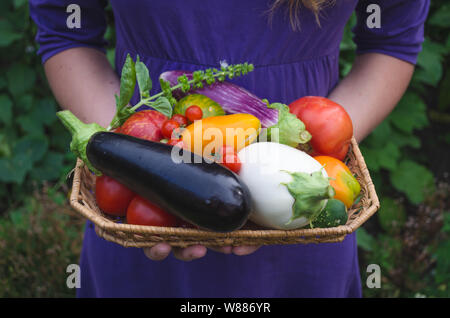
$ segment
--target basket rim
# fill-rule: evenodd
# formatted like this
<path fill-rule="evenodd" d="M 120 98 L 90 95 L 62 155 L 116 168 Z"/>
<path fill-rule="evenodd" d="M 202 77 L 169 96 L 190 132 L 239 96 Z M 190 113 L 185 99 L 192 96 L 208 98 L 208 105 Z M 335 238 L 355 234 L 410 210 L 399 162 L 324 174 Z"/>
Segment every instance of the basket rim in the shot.
<path fill-rule="evenodd" d="M 85 217 L 91 221 L 98 227 L 104 231 L 120 231 L 125 233 L 144 234 L 157 234 L 172 235 L 182 237 L 203 238 L 201 237 L 216 238 L 262 238 L 299 237 L 311 237 L 318 236 L 323 237 L 340 236 L 344 236 L 353 232 L 372 216 L 377 211 L 380 206 L 379 200 L 365 162 L 355 138 L 351 137 L 351 148 L 357 160 L 356 161 L 368 191 L 368 195 L 371 201 L 370 205 L 356 216 L 349 224 L 326 228 L 306 228 L 287 230 L 265 229 L 241 229 L 230 232 L 215 232 L 207 230 L 175 227 L 162 227 L 137 225 L 121 223 L 117 223 L 101 215 L 94 212 L 79 202 L 79 198 L 81 183 L 81 173 L 84 167 L 83 161 L 78 158 L 75 168 L 72 190 L 70 197 L 70 205 Z"/>

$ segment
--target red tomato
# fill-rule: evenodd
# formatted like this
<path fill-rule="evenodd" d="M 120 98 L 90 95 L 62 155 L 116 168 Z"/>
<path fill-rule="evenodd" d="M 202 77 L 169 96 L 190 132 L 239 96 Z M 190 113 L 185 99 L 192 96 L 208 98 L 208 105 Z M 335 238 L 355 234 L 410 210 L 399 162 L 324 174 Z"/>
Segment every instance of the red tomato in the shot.
<path fill-rule="evenodd" d="M 227 153 L 223 156 L 223 160 L 222 165 L 223 165 L 229 169 L 237 174 L 238 174 L 241 168 L 241 163 L 236 153 L 232 154 L 231 153 Z"/>
<path fill-rule="evenodd" d="M 171 119 L 176 121 L 178 122 L 180 126 L 186 126 L 188 122 L 185 116 L 184 116 L 180 114 L 176 114 L 174 115 L 173 115 Z"/>
<path fill-rule="evenodd" d="M 129 117 L 121 127 L 119 131 L 123 134 L 130 135 L 135 137 L 152 141 L 160 141 L 163 137 L 161 130 L 163 124 L 167 119 L 167 117 L 159 112 L 154 110 L 144 110 L 136 113 Z"/>
<path fill-rule="evenodd" d="M 193 122 L 196 120 L 198 120 L 202 119 L 203 115 L 203 111 L 202 110 L 199 106 L 193 105 L 189 107 L 188 107 L 185 112 L 185 115 L 188 120 L 188 121 Z"/>
<path fill-rule="evenodd" d="M 313 149 L 312 156 L 322 155 L 331 156 L 343 161 L 349 148 L 353 134 L 353 128 L 351 118 L 343 107 L 336 103 L 324 97 L 308 96 L 299 99 L 289 104 L 290 112 L 294 114 L 304 123 L 306 128 L 312 136 L 310 144 Z"/>
<path fill-rule="evenodd" d="M 127 220 L 127 223 L 132 224 L 141 225 L 158 226 L 173 227 L 178 225 L 178 218 L 166 212 L 159 207 L 145 199 L 139 196 L 135 196 L 131 202 L 128 207 L 126 216 Z"/>
<path fill-rule="evenodd" d="M 180 124 L 176 121 L 171 119 L 165 121 L 162 126 L 162 133 L 164 137 L 170 139 L 172 138 L 172 134 L 174 130 L 180 127 Z"/>
<path fill-rule="evenodd" d="M 234 148 L 235 147 L 225 145 L 225 146 L 221 147 L 218 153 L 215 157 L 216 157 L 216 161 L 221 164 L 233 171 L 233 172 L 237 173 L 239 172 L 241 167 L 241 163 L 237 154 Z"/>
<path fill-rule="evenodd" d="M 96 178 L 95 194 L 98 207 L 103 211 L 108 214 L 118 216 L 125 216 L 129 204 L 135 195 L 135 193 L 130 190 L 126 187 L 114 179 L 105 175 L 103 175 Z"/>

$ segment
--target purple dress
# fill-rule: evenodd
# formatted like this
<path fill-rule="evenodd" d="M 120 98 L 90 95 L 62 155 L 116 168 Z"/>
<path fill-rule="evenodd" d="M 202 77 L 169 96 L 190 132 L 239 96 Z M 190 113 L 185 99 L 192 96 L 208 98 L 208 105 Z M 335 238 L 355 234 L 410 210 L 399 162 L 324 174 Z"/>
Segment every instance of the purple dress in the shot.
<path fill-rule="evenodd" d="M 283 8 L 276 12 L 270 25 L 266 13 L 272 0 L 130 0 L 124 1 L 110 0 L 115 16 L 117 42 L 115 62 L 118 75 L 128 52 L 134 59 L 137 53 L 150 69 L 155 91 L 158 87 L 157 77 L 163 71 L 176 69 L 193 70 L 219 66 L 220 61 L 231 63 L 252 62 L 256 71 L 235 81 L 268 101 L 288 103 L 305 95 L 327 96 L 339 80 L 338 64 L 340 43 L 345 24 L 356 9 L 358 23 L 354 30 L 358 53 L 377 52 L 393 56 L 415 64 L 423 39 L 423 24 L 428 11 L 429 0 L 381 0 L 359 1 L 355 0 L 337 1 L 335 5 L 322 11 L 319 28 L 312 13 L 304 8 L 300 13 L 301 31 L 291 31 L 288 18 Z M 97 237 L 91 223 L 87 222 L 81 258 L 81 287 L 78 291 L 79 297 L 361 297 L 361 286 L 355 234 L 348 235 L 342 243 L 277 246 L 265 246 L 249 256 L 226 255 L 209 250 L 204 258 L 190 262 L 182 262 L 171 256 L 160 262 L 150 261 L 140 249 L 122 247 Z M 43 62 L 55 54 L 69 48 L 82 46 L 103 49 L 104 44 L 103 35 L 106 27 L 104 13 L 105 0 L 30 0 L 31 15 L 38 27 L 37 37 Z M 79 4 L 81 11 L 81 29 L 69 29 L 66 25 L 66 6 L 72 3 Z M 377 2 L 381 8 L 381 28 L 368 28 L 366 22 L 368 16 L 367 5 Z"/>

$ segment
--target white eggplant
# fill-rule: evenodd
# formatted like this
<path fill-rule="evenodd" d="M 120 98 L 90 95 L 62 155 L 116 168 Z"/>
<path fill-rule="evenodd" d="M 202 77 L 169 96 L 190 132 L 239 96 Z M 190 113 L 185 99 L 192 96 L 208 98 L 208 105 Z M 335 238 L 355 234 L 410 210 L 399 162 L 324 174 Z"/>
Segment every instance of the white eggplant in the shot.
<path fill-rule="evenodd" d="M 239 174 L 242 180 L 249 188 L 253 202 L 253 210 L 249 218 L 257 224 L 274 229 L 294 229 L 303 227 L 311 223 L 325 206 L 328 199 L 333 197 L 335 193 L 329 183 L 329 179 L 325 170 L 319 162 L 304 152 L 282 144 L 271 142 L 260 142 L 249 145 L 237 153 L 242 164 Z"/>

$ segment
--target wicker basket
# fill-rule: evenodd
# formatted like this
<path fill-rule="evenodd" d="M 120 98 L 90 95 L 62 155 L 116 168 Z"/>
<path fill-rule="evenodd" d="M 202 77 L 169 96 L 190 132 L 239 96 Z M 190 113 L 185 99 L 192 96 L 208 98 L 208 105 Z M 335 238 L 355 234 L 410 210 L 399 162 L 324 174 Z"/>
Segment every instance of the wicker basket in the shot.
<path fill-rule="evenodd" d="M 210 231 L 187 228 L 176 228 L 145 226 L 126 224 L 121 219 L 114 219 L 102 213 L 96 204 L 94 192 L 95 178 L 89 171 L 82 161 L 78 160 L 75 169 L 70 203 L 73 208 L 96 225 L 96 234 L 105 239 L 127 247 L 150 247 L 160 242 L 166 242 L 173 246 L 184 247 L 191 245 L 200 244 L 207 246 L 269 245 L 284 244 L 341 242 L 346 235 L 353 232 L 379 209 L 379 201 L 372 181 L 362 155 L 356 142 L 353 137 L 350 151 L 346 159 L 346 163 L 354 174 L 361 185 L 362 199 L 348 211 L 349 217 L 347 224 L 336 227 L 326 228 L 287 230 L 274 230 L 261 228 L 249 222 L 241 229 L 228 233 L 219 233 Z"/>

